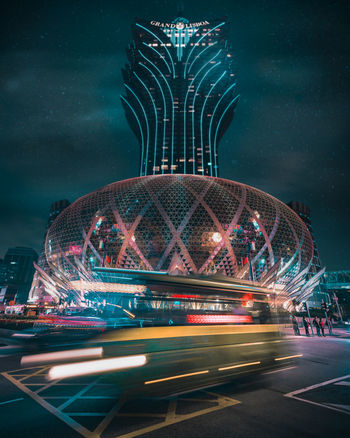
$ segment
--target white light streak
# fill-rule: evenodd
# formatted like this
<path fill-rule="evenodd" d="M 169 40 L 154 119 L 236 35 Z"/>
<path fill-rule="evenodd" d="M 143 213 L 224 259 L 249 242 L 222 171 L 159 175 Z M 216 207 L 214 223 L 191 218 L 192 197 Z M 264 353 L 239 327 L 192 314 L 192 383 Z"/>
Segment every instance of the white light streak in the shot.
<path fill-rule="evenodd" d="M 55 366 L 51 368 L 48 374 L 48 380 L 54 380 L 74 377 L 113 371 L 130 368 L 139 367 L 145 365 L 147 361 L 146 355 L 138 355 L 136 356 L 129 356 L 116 358 L 112 358 L 93 361 L 89 361 Z"/>
<path fill-rule="evenodd" d="M 64 351 L 54 352 L 32 355 L 22 357 L 21 361 L 21 365 L 25 365 L 29 364 L 50 362 L 61 361 L 77 358 L 93 358 L 102 357 L 103 351 L 103 347 L 99 347 L 95 348 L 83 349 L 79 349 Z"/>

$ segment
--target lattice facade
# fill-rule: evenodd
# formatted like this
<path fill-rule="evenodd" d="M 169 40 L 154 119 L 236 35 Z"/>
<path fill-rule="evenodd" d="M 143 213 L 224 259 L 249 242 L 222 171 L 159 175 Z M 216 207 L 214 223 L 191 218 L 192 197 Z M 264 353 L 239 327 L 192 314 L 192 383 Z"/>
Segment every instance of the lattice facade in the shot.
<path fill-rule="evenodd" d="M 300 272 L 308 269 L 313 256 L 313 248 L 311 236 L 302 220 L 287 206 L 275 198 L 255 188 L 229 180 L 195 175 L 155 175 L 135 178 L 110 184 L 79 199 L 65 210 L 50 227 L 46 240 L 46 255 L 48 262 L 59 278 L 63 276 L 71 281 L 87 278 L 93 267 L 100 266 L 135 270 L 164 271 L 174 274 L 200 274 L 207 275 L 217 273 L 240 278 L 249 278 L 248 257 L 249 251 L 256 280 L 261 280 L 274 266 L 277 270 L 276 277 L 280 283 L 286 284 Z"/>

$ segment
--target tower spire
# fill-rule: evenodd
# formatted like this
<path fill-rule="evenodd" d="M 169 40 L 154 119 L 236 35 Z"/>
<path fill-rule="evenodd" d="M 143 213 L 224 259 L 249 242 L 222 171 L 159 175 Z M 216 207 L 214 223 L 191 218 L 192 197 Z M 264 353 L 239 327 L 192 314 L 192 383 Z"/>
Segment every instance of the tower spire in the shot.
<path fill-rule="evenodd" d="M 184 13 L 184 2 L 180 0 L 177 3 L 177 17 L 182 17 Z"/>

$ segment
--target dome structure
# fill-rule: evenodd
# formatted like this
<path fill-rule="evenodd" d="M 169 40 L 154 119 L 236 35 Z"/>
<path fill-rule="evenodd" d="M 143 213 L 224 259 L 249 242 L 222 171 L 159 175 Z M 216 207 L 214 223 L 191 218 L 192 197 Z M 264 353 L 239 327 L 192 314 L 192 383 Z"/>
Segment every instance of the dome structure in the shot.
<path fill-rule="evenodd" d="M 113 183 L 82 197 L 65 209 L 54 222 L 48 231 L 45 247 L 47 261 L 58 277 L 63 276 L 71 282 L 89 275 L 95 267 L 103 267 L 165 272 L 186 275 L 196 274 L 201 275 L 221 274 L 234 277 L 248 279 L 253 271 L 254 279 L 259 281 L 278 264 L 278 283 L 287 284 L 301 272 L 307 270 L 313 255 L 312 238 L 303 221 L 285 204 L 273 197 L 255 188 L 225 179 L 195 175 L 169 175 L 145 176 Z M 251 273 L 249 268 L 248 257 L 251 261 Z"/>

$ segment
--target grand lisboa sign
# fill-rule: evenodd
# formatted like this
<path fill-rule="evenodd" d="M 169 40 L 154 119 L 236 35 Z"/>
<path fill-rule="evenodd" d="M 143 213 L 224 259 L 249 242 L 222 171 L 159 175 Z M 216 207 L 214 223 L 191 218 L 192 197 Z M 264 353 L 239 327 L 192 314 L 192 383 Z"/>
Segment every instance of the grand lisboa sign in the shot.
<path fill-rule="evenodd" d="M 185 29 L 197 28 L 204 25 L 208 25 L 211 24 L 207 21 L 203 21 L 191 23 L 187 23 L 180 21 L 176 23 L 166 23 L 155 21 L 151 21 L 150 24 L 157 27 L 163 28 L 178 29 L 178 30 Z"/>

